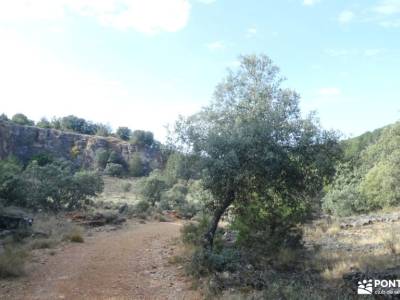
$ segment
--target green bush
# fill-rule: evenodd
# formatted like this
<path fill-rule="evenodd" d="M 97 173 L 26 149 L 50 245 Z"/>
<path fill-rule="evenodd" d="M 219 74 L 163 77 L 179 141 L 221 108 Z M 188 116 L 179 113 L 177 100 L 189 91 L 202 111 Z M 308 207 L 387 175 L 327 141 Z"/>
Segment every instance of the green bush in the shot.
<path fill-rule="evenodd" d="M 76 172 L 70 163 L 65 161 L 55 161 L 42 166 L 38 164 L 38 161 L 34 160 L 24 170 L 15 163 L 11 163 L 8 161 L 0 161 L 0 171 L 3 167 L 0 177 L 0 197 L 4 199 L 7 205 L 15 205 L 37 209 L 41 208 L 56 211 L 67 209 L 72 209 L 80 207 L 87 202 L 89 198 L 95 196 L 103 190 L 103 181 L 98 173 L 84 171 Z"/>
<path fill-rule="evenodd" d="M 151 146 L 154 142 L 154 137 L 152 132 L 140 130 L 135 130 L 132 134 L 131 139 L 131 143 L 134 145 L 141 147 L 147 146 Z"/>
<path fill-rule="evenodd" d="M 127 127 L 119 127 L 116 132 L 117 136 L 121 139 L 127 141 L 129 140 L 132 134 L 132 131 Z"/>
<path fill-rule="evenodd" d="M 51 123 L 45 118 L 41 118 L 39 122 L 37 122 L 36 126 L 40 128 L 52 128 Z"/>
<path fill-rule="evenodd" d="M 96 168 L 100 170 L 104 170 L 106 168 L 109 158 L 110 154 L 108 150 L 101 148 L 102 149 L 98 149 L 95 154 L 95 160 Z"/>
<path fill-rule="evenodd" d="M 19 113 L 13 116 L 11 120 L 12 122 L 17 124 L 20 125 L 34 126 L 34 121 L 31 120 L 27 118 L 28 117 L 23 114 Z"/>
<path fill-rule="evenodd" d="M 149 201 L 152 205 L 153 206 L 158 202 L 160 202 L 162 194 L 167 189 L 167 185 L 164 180 L 163 180 L 157 176 L 153 175 L 143 180 L 141 190 L 140 188 L 140 193 L 144 199 Z"/>
<path fill-rule="evenodd" d="M 121 187 L 123 192 L 125 193 L 130 192 L 132 188 L 132 184 L 130 182 L 126 182 L 124 183 L 123 183 Z"/>
<path fill-rule="evenodd" d="M 135 212 L 136 213 L 141 214 L 149 212 L 150 206 L 149 202 L 145 200 L 140 200 L 142 201 L 137 202 L 134 208 Z"/>
<path fill-rule="evenodd" d="M 130 177 L 131 176 L 136 177 L 140 177 L 144 175 L 145 173 L 144 164 L 142 159 L 139 153 L 136 152 L 132 157 L 129 162 L 129 167 L 128 165 Z"/>
<path fill-rule="evenodd" d="M 0 115 L 0 121 L 10 122 L 8 121 L 10 121 L 7 115 L 3 113 Z"/>
<path fill-rule="evenodd" d="M 22 171 L 22 166 L 15 158 L 9 158 L 5 160 L 0 160 L 0 198 L 4 199 L 7 201 L 12 202 L 19 205 L 19 201 L 23 198 L 23 194 L 20 188 L 21 186 L 20 174 Z"/>
<path fill-rule="evenodd" d="M 104 170 L 104 174 L 115 177 L 123 177 L 125 173 L 124 167 L 120 164 L 114 163 L 107 163 L 106 167 Z"/>

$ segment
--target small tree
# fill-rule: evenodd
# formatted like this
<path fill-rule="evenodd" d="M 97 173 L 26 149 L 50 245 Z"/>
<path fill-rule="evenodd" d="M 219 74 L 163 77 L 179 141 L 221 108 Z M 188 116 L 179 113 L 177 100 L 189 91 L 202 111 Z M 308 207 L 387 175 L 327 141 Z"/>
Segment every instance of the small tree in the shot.
<path fill-rule="evenodd" d="M 23 125 L 32 126 L 34 125 L 34 121 L 33 121 L 29 119 L 25 115 L 21 113 L 18 113 L 14 115 L 11 120 L 14 124 L 15 123 L 19 125 Z"/>
<path fill-rule="evenodd" d="M 129 174 L 134 177 L 139 177 L 144 175 L 144 164 L 142 159 L 139 153 L 134 153 L 134 154 L 129 162 Z"/>
<path fill-rule="evenodd" d="M 119 127 L 116 132 L 117 136 L 121 139 L 127 141 L 130 139 L 132 132 L 128 127 Z"/>
<path fill-rule="evenodd" d="M 7 115 L 3 113 L 0 115 L 0 121 L 6 121 L 6 122 L 10 121 Z"/>
<path fill-rule="evenodd" d="M 131 143 L 140 147 L 149 146 L 151 146 L 154 142 L 154 136 L 152 132 L 140 130 L 136 130 L 132 133 L 131 142 Z"/>
<path fill-rule="evenodd" d="M 50 128 L 52 127 L 50 122 L 45 118 L 41 118 L 39 122 L 36 125 L 37 127 L 42 128 Z"/>
<path fill-rule="evenodd" d="M 262 219 L 264 226 L 268 226 L 271 239 L 278 233 L 285 234 L 279 227 L 292 228 L 306 217 L 310 206 L 310 200 L 322 187 L 325 178 L 334 174 L 333 158 L 340 152 L 335 134 L 322 131 L 313 117 L 302 118 L 299 106 L 299 96 L 296 92 L 281 87 L 282 80 L 279 76 L 279 70 L 267 56 L 246 56 L 241 58 L 241 65 L 236 73 L 230 72 L 224 81 L 217 86 L 213 103 L 195 115 L 178 121 L 175 128 L 176 138 L 176 146 L 186 153 L 196 156 L 203 166 L 202 179 L 204 187 L 212 193 L 215 202 L 208 204 L 213 210 L 213 216 L 210 227 L 204 237 L 204 247 L 212 250 L 215 233 L 220 219 L 227 209 L 234 204 L 233 217 L 240 217 L 247 215 L 244 209 L 251 203 L 262 208 L 265 213 Z"/>
<path fill-rule="evenodd" d="M 158 202 L 161 200 L 162 193 L 167 190 L 168 187 L 164 181 L 156 176 L 150 176 L 144 180 L 143 185 L 141 189 L 141 194 L 146 200 L 150 201 L 153 206 Z"/>

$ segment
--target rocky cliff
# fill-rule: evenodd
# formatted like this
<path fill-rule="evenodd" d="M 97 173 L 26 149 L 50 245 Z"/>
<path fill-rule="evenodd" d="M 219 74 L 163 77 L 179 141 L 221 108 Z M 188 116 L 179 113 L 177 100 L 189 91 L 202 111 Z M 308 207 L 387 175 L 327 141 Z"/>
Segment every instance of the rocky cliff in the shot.
<path fill-rule="evenodd" d="M 56 158 L 65 158 L 85 168 L 91 169 L 95 167 L 96 150 L 103 149 L 117 152 L 127 163 L 134 153 L 139 153 L 143 160 L 147 165 L 160 163 L 160 151 L 155 147 L 145 147 L 141 148 L 116 138 L 85 135 L 51 129 L 45 129 L 28 126 L 22 126 L 7 122 L 0 121 L 0 160 L 12 155 L 24 162 L 28 162 L 33 156 L 40 154 L 48 154 Z"/>

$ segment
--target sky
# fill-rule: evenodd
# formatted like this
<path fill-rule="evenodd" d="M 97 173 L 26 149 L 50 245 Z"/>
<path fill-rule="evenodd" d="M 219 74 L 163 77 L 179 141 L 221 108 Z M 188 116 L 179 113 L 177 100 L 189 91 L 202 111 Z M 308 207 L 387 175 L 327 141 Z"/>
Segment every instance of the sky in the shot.
<path fill-rule="evenodd" d="M 400 0 L 149 0 L 12 0 L 0 2 L 0 111 L 10 116 L 20 112 L 37 121 L 42 117 L 65 116 L 71 114 L 96 122 L 107 123 L 115 129 L 120 126 L 153 131 L 157 139 L 164 141 L 166 133 L 165 126 L 174 122 L 179 115 L 191 115 L 210 102 L 215 86 L 226 76 L 228 68 L 237 69 L 239 56 L 249 54 L 266 54 L 280 67 L 282 75 L 287 78 L 285 86 L 295 89 L 301 96 L 302 112 L 317 111 L 323 128 L 339 130 L 346 136 L 354 136 L 399 120 L 400 110 Z"/>

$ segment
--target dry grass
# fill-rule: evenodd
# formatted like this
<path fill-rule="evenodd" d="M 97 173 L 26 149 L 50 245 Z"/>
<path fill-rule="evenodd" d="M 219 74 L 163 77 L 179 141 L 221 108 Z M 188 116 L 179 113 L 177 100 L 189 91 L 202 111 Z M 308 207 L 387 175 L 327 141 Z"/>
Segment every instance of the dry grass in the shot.
<path fill-rule="evenodd" d="M 320 271 L 322 275 L 326 280 L 335 282 L 341 280 L 343 275 L 354 270 L 358 270 L 363 272 L 370 271 L 378 271 L 398 265 L 400 262 L 399 258 L 400 250 L 400 223 L 386 224 L 388 223 L 377 223 L 372 225 L 348 229 L 341 229 L 337 222 L 332 223 L 322 222 L 316 225 L 308 226 L 305 230 L 305 237 L 308 242 L 319 246 L 308 262 L 309 266 Z M 331 247 L 326 247 L 327 240 L 331 243 Z M 337 246 L 336 250 L 332 245 Z"/>
<path fill-rule="evenodd" d="M 76 243 L 83 243 L 84 241 L 83 232 L 81 228 L 77 226 L 74 226 L 71 230 L 71 231 L 65 234 L 63 238 L 63 240 L 64 240 Z"/>
<path fill-rule="evenodd" d="M 6 247 L 3 253 L 0 254 L 0 278 L 18 277 L 24 274 L 24 269 L 26 261 L 28 257 L 28 253 L 21 248 L 10 247 Z"/>
<path fill-rule="evenodd" d="M 105 185 L 103 193 L 98 196 L 95 200 L 98 201 L 103 201 L 117 203 L 124 203 L 133 204 L 140 200 L 137 195 L 137 191 L 138 179 L 117 178 L 105 176 L 103 177 Z"/>

